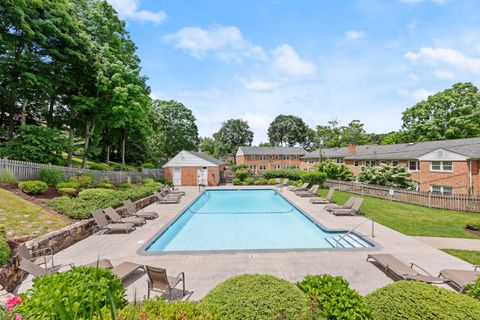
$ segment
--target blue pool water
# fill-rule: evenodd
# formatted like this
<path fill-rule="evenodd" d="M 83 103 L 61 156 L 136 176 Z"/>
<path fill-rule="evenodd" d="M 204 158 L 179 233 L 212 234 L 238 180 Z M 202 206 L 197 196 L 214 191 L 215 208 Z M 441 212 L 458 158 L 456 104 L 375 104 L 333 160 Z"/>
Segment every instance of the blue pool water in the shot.
<path fill-rule="evenodd" d="M 204 192 L 174 223 L 147 246 L 146 252 L 166 252 L 228 250 L 283 249 L 332 248 L 335 243 L 334 238 L 340 239 L 340 247 L 364 247 L 372 245 L 361 238 L 351 234 L 346 238 L 340 238 L 345 232 L 330 232 L 320 228 L 274 190 L 269 189 L 251 190 L 209 190 Z"/>

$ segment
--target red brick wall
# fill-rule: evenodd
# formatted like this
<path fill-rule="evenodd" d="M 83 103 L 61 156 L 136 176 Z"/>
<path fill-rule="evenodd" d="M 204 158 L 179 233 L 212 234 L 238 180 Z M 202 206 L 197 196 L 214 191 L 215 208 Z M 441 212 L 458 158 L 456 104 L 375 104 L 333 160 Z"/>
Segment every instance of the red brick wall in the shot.
<path fill-rule="evenodd" d="M 181 176 L 182 186 L 197 186 L 197 171 L 203 168 L 201 167 L 181 167 Z M 220 167 L 208 167 L 208 182 L 209 186 L 217 186 L 220 182 Z M 165 179 L 173 180 L 173 167 L 169 167 L 165 169 Z"/>

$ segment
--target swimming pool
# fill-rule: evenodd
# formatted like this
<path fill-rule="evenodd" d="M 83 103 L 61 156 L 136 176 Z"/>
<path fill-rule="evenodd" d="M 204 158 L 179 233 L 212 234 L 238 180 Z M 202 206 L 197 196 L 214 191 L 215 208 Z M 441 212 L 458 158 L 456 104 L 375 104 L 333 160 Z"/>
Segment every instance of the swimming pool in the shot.
<path fill-rule="evenodd" d="M 363 248 L 373 246 L 370 242 L 353 233 L 347 234 L 343 232 L 325 230 L 300 211 L 276 191 L 272 189 L 225 189 L 221 190 L 206 190 L 185 211 L 146 246 L 146 253 L 219 251 L 260 250 L 315 249 L 338 247 L 343 248 Z"/>

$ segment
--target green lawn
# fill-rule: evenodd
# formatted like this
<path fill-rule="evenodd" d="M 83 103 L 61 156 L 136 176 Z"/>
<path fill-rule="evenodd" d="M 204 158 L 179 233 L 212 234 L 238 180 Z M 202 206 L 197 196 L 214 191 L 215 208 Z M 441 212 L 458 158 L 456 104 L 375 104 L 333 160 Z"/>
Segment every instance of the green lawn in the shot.
<path fill-rule="evenodd" d="M 63 227 L 71 223 L 71 221 L 65 217 L 47 212 L 40 207 L 10 192 L 0 188 L 0 229 L 5 230 L 8 238 L 10 237 L 26 235 L 38 236 Z"/>
<path fill-rule="evenodd" d="M 469 213 L 446 210 L 436 209 L 407 204 L 369 197 L 365 197 L 361 210 L 366 216 L 372 218 L 377 222 L 391 228 L 410 236 L 427 236 L 444 237 L 467 238 L 479 238 L 474 235 L 464 230 L 465 222 L 472 219 L 478 219 L 480 224 L 480 214 L 476 213 Z M 333 200 L 337 203 L 343 204 L 352 194 L 335 190 Z M 320 196 L 325 196 L 328 190 L 319 190 Z"/>
<path fill-rule="evenodd" d="M 466 261 L 472 264 L 476 265 L 480 265 L 480 251 L 459 250 L 455 249 L 442 249 L 442 251 Z"/>

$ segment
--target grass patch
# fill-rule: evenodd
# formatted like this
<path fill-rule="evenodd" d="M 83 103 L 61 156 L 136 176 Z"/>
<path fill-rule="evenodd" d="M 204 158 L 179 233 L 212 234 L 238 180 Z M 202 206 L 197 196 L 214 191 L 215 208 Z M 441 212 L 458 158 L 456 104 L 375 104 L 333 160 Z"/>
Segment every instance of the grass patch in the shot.
<path fill-rule="evenodd" d="M 71 223 L 68 219 L 59 215 L 55 215 L 44 210 L 40 207 L 4 189 L 0 189 L 0 229 L 4 229 L 8 238 L 16 236 L 28 235 L 39 236 L 54 230 L 64 227 Z"/>
<path fill-rule="evenodd" d="M 375 198 L 365 196 L 361 211 L 368 217 L 372 218 L 377 222 L 407 235 L 414 236 L 448 237 L 461 238 L 479 238 L 474 235 L 464 230 L 467 221 L 474 219 L 480 220 L 480 216 L 476 213 L 459 212 L 455 211 L 430 208 Z M 343 204 L 352 194 L 340 191 L 335 191 L 333 198 L 335 203 Z M 320 196 L 326 196 L 328 191 L 324 189 L 319 191 Z"/>
<path fill-rule="evenodd" d="M 440 249 L 443 251 L 458 258 L 468 262 L 475 265 L 480 265 L 480 251 L 463 250 L 453 249 Z"/>

